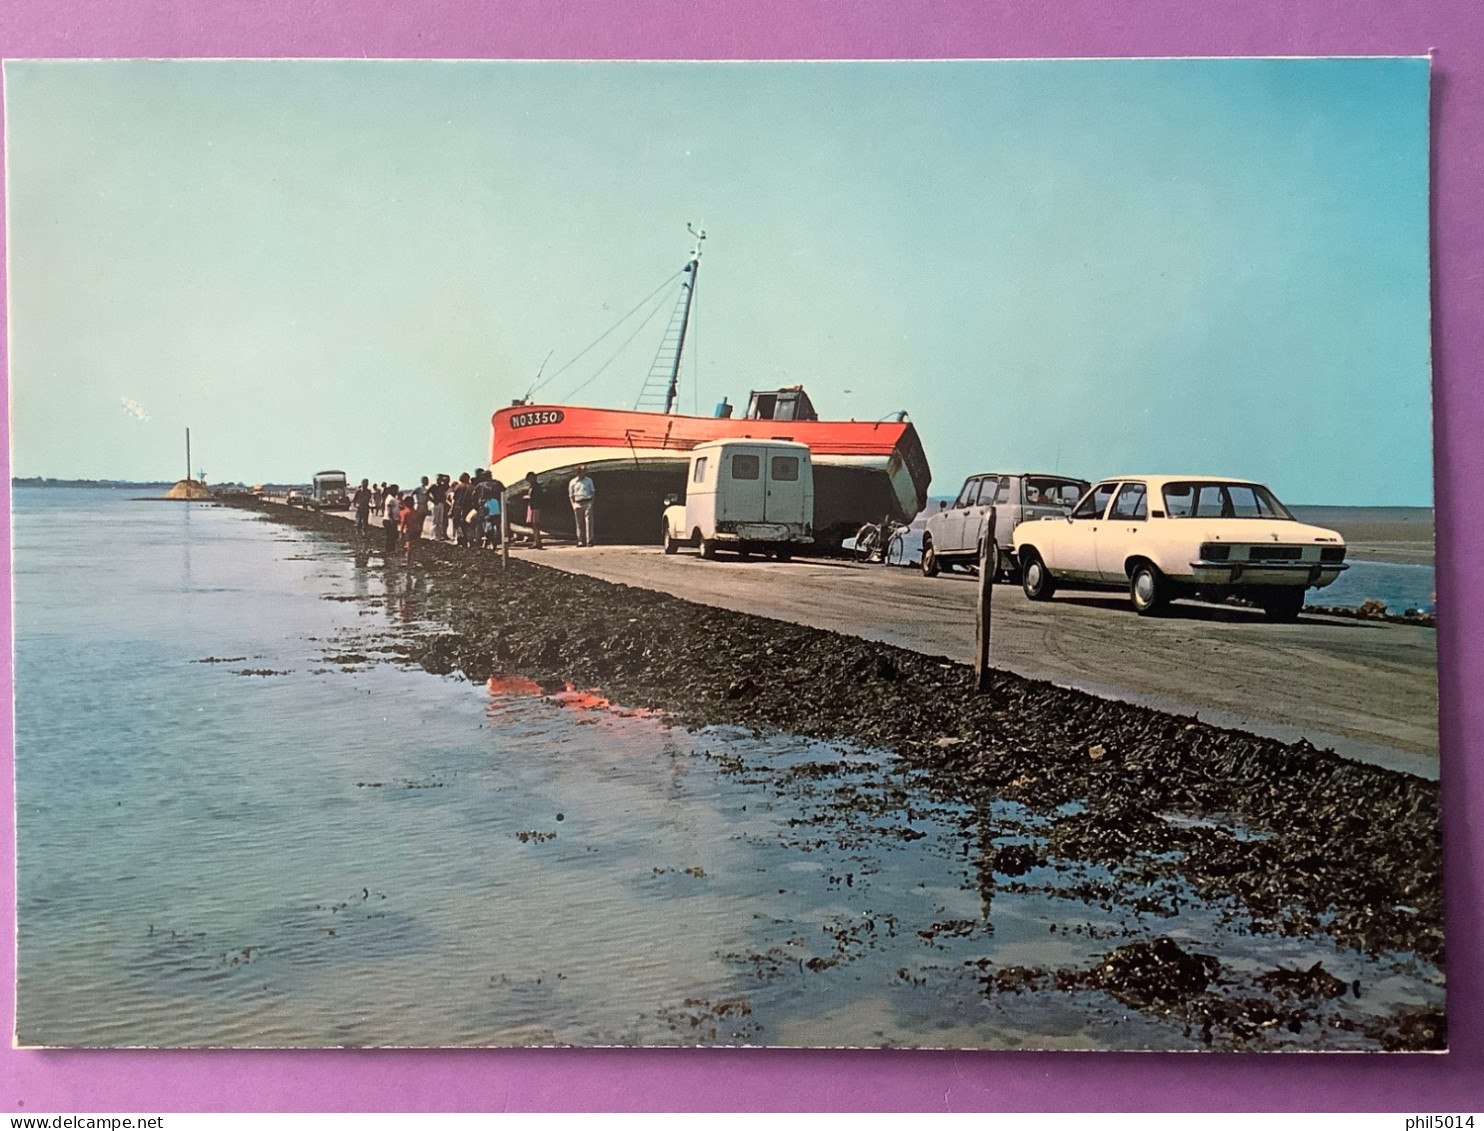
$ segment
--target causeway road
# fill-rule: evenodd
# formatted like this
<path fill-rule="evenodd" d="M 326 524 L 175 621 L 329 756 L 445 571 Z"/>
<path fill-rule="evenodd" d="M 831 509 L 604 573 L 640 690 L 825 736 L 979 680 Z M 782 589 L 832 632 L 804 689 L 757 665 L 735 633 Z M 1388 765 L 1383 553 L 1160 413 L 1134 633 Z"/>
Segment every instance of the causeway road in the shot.
<path fill-rule="evenodd" d="M 1296 623 L 1269 623 L 1259 611 L 1180 600 L 1162 617 L 1138 618 L 1122 593 L 1061 592 L 1048 603 L 1030 603 L 1016 585 L 996 585 L 992 599 L 992 665 L 1021 675 L 1290 742 L 1303 739 L 1348 757 L 1435 779 L 1438 771 L 1438 725 L 1435 629 L 1304 613 Z M 540 553 L 519 549 L 515 553 L 549 567 L 667 593 L 702 604 L 793 622 L 973 663 L 977 579 L 957 572 L 929 580 L 916 569 L 829 559 L 796 559 L 788 563 L 724 555 L 708 562 L 690 550 L 668 557 L 656 546 L 555 547 Z"/>

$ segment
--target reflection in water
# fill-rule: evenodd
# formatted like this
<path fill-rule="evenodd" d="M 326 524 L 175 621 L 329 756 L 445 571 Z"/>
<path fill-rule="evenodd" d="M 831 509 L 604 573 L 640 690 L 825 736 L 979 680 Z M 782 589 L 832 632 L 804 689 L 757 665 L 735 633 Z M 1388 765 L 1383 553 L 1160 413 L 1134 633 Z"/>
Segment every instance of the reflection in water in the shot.
<path fill-rule="evenodd" d="M 199 504 L 191 502 L 170 502 L 163 505 L 179 516 L 179 543 L 181 554 L 181 576 L 183 589 L 190 589 L 192 584 L 191 563 L 193 540 L 191 536 L 191 515 Z"/>
<path fill-rule="evenodd" d="M 357 542 L 353 548 L 353 570 L 350 581 L 350 593 L 354 596 L 363 598 L 371 595 L 371 577 L 369 568 L 371 555 L 370 550 L 364 542 Z"/>
<path fill-rule="evenodd" d="M 991 809 L 987 804 L 981 803 L 975 809 L 975 826 L 978 831 L 975 859 L 975 872 L 980 898 L 980 918 L 993 929 L 993 903 L 995 891 L 994 865 L 995 857 L 995 839 L 1000 831 Z"/>
<path fill-rule="evenodd" d="M 486 681 L 486 689 L 490 697 L 490 712 L 498 712 L 503 701 L 513 697 L 539 695 L 543 692 L 539 683 L 519 675 L 491 675 Z"/>
<path fill-rule="evenodd" d="M 421 618 L 421 606 L 420 599 L 425 589 L 425 581 L 421 570 L 396 567 L 392 560 L 388 559 L 384 575 L 387 618 L 400 626 L 414 626 Z"/>

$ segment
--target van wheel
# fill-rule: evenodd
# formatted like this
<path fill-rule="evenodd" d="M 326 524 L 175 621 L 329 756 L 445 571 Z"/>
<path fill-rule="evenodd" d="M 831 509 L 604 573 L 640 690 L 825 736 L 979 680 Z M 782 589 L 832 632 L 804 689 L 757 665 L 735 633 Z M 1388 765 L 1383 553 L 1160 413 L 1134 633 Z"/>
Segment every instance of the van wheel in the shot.
<path fill-rule="evenodd" d="M 1035 601 L 1044 601 L 1052 599 L 1056 589 L 1055 581 L 1039 555 L 1032 550 L 1022 551 L 1024 559 L 1022 563 L 1022 588 L 1028 599 Z"/>
<path fill-rule="evenodd" d="M 718 549 L 717 542 L 713 539 L 702 538 L 700 545 L 701 557 L 710 560 L 716 558 Z"/>
<path fill-rule="evenodd" d="M 1259 596 L 1259 603 L 1268 619 L 1279 622 L 1290 622 L 1296 620 L 1304 604 L 1305 589 L 1300 587 L 1282 587 L 1270 593 L 1264 593 Z"/>
<path fill-rule="evenodd" d="M 752 553 L 751 547 L 744 544 L 739 547 L 737 552 L 740 559 L 746 560 L 750 558 Z"/>
<path fill-rule="evenodd" d="M 669 555 L 673 555 L 678 551 L 679 545 L 679 541 L 672 537 L 668 523 L 668 521 L 662 522 L 662 541 L 664 554 Z"/>
<path fill-rule="evenodd" d="M 793 551 L 791 547 L 780 546 L 776 549 L 775 553 L 777 561 L 786 563 L 792 559 Z"/>
<path fill-rule="evenodd" d="M 1169 593 L 1162 574 L 1153 564 L 1146 562 L 1139 562 L 1134 567 L 1130 575 L 1130 596 L 1135 612 L 1142 616 L 1152 615 L 1160 611 L 1169 601 Z"/>
<path fill-rule="evenodd" d="M 930 542 L 924 542 L 921 559 L 921 570 L 923 575 L 930 578 L 938 576 L 941 570 L 941 564 L 934 548 Z"/>

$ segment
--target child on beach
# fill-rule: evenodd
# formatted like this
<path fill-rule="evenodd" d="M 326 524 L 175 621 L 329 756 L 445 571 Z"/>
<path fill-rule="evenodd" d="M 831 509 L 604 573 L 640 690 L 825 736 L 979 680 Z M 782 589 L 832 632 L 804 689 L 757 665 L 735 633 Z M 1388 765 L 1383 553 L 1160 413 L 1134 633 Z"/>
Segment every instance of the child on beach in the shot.
<path fill-rule="evenodd" d="M 487 548 L 496 549 L 500 547 L 503 534 L 501 512 L 503 485 L 496 481 L 491 481 L 489 494 L 482 504 L 485 513 L 484 524 L 485 544 Z"/>
<path fill-rule="evenodd" d="M 544 501 L 544 491 L 537 479 L 535 472 L 528 472 L 525 478 L 525 484 L 527 496 L 527 522 L 529 526 L 532 549 L 543 550 L 541 530 L 541 513 Z"/>
<path fill-rule="evenodd" d="M 421 537 L 425 514 L 418 508 L 416 498 L 410 494 L 403 498 L 399 515 L 399 528 L 402 534 L 405 559 L 409 564 L 414 560 L 418 543 Z"/>

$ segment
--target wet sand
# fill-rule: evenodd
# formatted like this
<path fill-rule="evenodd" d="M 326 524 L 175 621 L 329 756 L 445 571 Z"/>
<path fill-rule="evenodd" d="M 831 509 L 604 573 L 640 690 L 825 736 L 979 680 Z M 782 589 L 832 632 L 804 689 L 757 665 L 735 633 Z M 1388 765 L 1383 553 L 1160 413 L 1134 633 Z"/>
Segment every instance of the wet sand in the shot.
<path fill-rule="evenodd" d="M 1352 559 L 1403 564 L 1433 564 L 1435 557 L 1435 524 L 1432 511 L 1427 508 L 1296 507 L 1300 520 L 1337 530 L 1347 543 L 1347 556 Z"/>
<path fill-rule="evenodd" d="M 1432 524 L 1367 522 L 1337 524 L 1335 528 L 1346 538 L 1348 557 L 1359 560 L 1408 564 L 1432 564 L 1435 559 L 1435 540 Z"/>
<path fill-rule="evenodd" d="M 979 811 L 1010 799 L 1041 821 L 1037 840 L 985 861 L 988 870 L 1010 878 L 1033 866 L 1097 865 L 1112 878 L 1087 898 L 1131 908 L 1151 877 L 1168 876 L 1208 899 L 1231 901 L 1234 916 L 1251 934 L 1331 939 L 1338 946 L 1407 962 L 1443 963 L 1437 785 L 1417 777 L 1346 760 L 1304 742 L 1289 744 L 999 671 L 985 696 L 972 695 L 972 671 L 950 658 L 694 602 L 515 560 L 503 570 L 497 556 L 426 543 L 417 570 L 426 577 L 424 616 L 449 628 L 414 639 L 407 655 L 431 671 L 483 679 L 493 673 L 520 672 L 547 688 L 592 687 L 622 704 L 659 710 L 682 725 L 729 724 L 858 744 L 897 753 L 938 793 Z M 1273 969 L 1245 981 L 1176 931 L 1110 950 L 1101 966 L 1081 971 L 1026 966 L 985 971 L 996 992 L 1075 993 L 1094 986 L 1143 1013 L 1183 1023 L 1213 1047 L 1251 1047 L 1263 1032 L 1315 1025 L 1315 1002 L 1344 992 L 1320 964 L 1309 970 Z M 1446 1042 L 1441 1010 L 1423 1006 L 1363 1022 L 1373 1047 L 1436 1049 Z M 270 516 L 355 544 L 354 535 L 340 519 L 269 507 Z"/>

